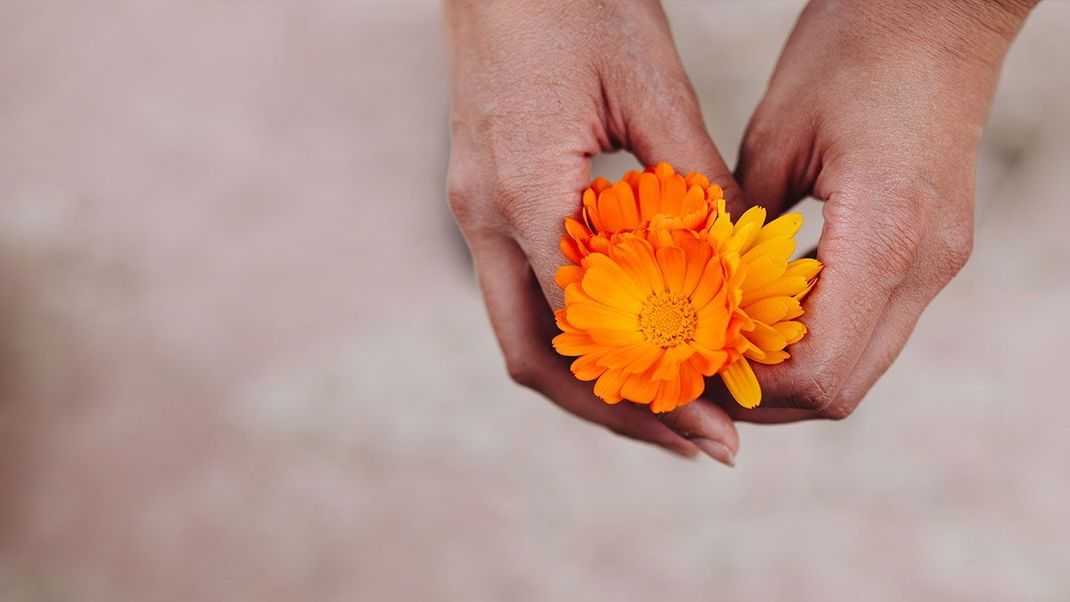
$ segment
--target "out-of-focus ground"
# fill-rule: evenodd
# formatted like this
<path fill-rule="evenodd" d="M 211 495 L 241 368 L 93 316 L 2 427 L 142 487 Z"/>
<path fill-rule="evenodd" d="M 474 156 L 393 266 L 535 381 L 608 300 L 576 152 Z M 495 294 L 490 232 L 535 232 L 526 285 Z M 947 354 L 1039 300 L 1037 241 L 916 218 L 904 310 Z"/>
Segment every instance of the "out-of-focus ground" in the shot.
<path fill-rule="evenodd" d="M 1046 2 L 1035 12 L 1009 57 L 978 166 L 977 249 L 968 267 L 930 307 L 902 358 L 846 423 L 742 428 L 743 446 L 735 471 L 707 461 L 684 462 L 585 425 L 508 382 L 441 193 L 448 145 L 446 88 L 436 3 L 179 3 L 148 6 L 21 2 L 0 7 L 0 599 L 5 601 L 376 600 L 1070 600 L 1070 390 L 1063 366 L 1070 338 L 1067 227 L 1070 223 L 1069 3 Z M 680 3 L 667 7 L 711 129 L 729 160 L 800 5 L 793 3 Z M 617 157 L 595 166 L 616 176 L 626 163 Z"/>

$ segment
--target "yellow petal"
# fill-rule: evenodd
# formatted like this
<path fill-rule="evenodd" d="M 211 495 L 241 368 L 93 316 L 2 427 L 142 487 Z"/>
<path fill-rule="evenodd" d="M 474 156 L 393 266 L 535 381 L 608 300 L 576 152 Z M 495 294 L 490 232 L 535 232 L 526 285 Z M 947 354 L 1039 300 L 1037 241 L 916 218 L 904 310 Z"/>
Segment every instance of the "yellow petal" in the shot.
<path fill-rule="evenodd" d="M 807 332 L 805 325 L 797 321 L 785 321 L 774 324 L 772 327 L 778 331 L 785 339 L 787 344 L 792 344 L 797 342 L 803 338 Z"/>
<path fill-rule="evenodd" d="M 782 296 L 778 297 L 770 297 L 743 307 L 744 312 L 752 319 L 770 324 L 777 322 L 785 318 L 790 308 L 789 302 L 793 302 L 797 305 L 799 303 L 790 297 Z"/>
<path fill-rule="evenodd" d="M 784 275 L 772 284 L 754 290 L 744 291 L 740 304 L 746 306 L 752 303 L 769 297 L 778 296 L 792 296 L 807 288 L 807 280 L 800 276 L 792 276 Z"/>
<path fill-rule="evenodd" d="M 749 409 L 759 406 L 761 399 L 761 389 L 754 372 L 745 358 L 741 357 L 729 365 L 721 372 L 722 379 L 735 400 L 742 406 Z"/>
<path fill-rule="evenodd" d="M 745 291 L 760 288 L 771 284 L 783 275 L 787 264 L 779 258 L 771 256 L 764 256 L 753 261 L 746 266 L 746 275 L 741 286 Z"/>
<path fill-rule="evenodd" d="M 746 339 L 764 351 L 770 351 L 781 350 L 788 344 L 784 336 L 776 329 L 761 322 L 754 322 L 754 329 L 742 333 Z"/>
<path fill-rule="evenodd" d="M 783 237 L 777 237 L 753 246 L 745 253 L 741 257 L 742 263 L 746 264 L 750 263 L 763 256 L 770 256 L 786 263 L 796 248 L 796 243 L 793 238 Z"/>
<path fill-rule="evenodd" d="M 787 213 L 773 220 L 764 226 L 758 234 L 753 242 L 754 245 L 758 245 L 773 238 L 780 237 L 785 237 L 792 238 L 797 234 L 803 223 L 803 216 L 798 213 Z"/>
<path fill-rule="evenodd" d="M 823 267 L 821 262 L 815 259 L 809 258 L 801 258 L 788 262 L 787 268 L 784 274 L 794 276 L 800 276 L 808 281 L 816 277 Z"/>
<path fill-rule="evenodd" d="M 766 210 L 762 207 L 758 206 L 754 206 L 745 211 L 736 223 L 734 228 L 733 235 L 738 236 L 742 235 L 738 242 L 740 251 L 743 252 L 750 248 L 754 239 L 759 233 L 766 217 Z M 744 231 L 748 226 L 751 230 Z"/>
<path fill-rule="evenodd" d="M 786 351 L 780 350 L 782 351 L 769 351 L 760 356 L 756 354 L 752 355 L 751 351 L 746 353 L 747 358 L 761 364 L 772 365 L 778 364 L 789 358 L 790 356 Z"/>

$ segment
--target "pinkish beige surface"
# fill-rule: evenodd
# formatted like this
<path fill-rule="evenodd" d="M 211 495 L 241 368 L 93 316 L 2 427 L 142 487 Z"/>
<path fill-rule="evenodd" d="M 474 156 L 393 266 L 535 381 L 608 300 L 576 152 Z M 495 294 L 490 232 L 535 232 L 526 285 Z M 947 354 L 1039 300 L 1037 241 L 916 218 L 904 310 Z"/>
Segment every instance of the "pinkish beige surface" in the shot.
<path fill-rule="evenodd" d="M 26 1 L 0 5 L 0 601 L 572 600 L 1070 600 L 1070 392 L 1064 367 L 1068 345 L 1070 186 L 1070 3 L 1046 2 L 1032 17 L 1009 59 L 978 166 L 977 249 L 968 267 L 935 302 L 902 357 L 855 416 L 844 423 L 742 428 L 743 446 L 735 471 L 707 461 L 684 462 L 582 424 L 508 382 L 441 193 L 448 145 L 446 91 L 437 4 L 424 2 L 64 4 Z M 798 3 L 678 3 L 667 7 L 713 133 L 730 158 L 798 8 Z M 615 176 L 629 163 L 617 156 L 596 166 Z"/>

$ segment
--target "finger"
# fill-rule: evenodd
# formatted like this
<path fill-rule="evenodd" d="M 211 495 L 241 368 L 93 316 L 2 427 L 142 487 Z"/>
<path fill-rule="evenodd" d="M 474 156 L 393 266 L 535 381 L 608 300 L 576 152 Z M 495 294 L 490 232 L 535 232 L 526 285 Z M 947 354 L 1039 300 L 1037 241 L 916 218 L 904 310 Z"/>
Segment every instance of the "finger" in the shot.
<path fill-rule="evenodd" d="M 734 460 L 739 448 L 739 437 L 731 419 L 725 410 L 716 404 L 700 399 L 667 413 L 657 415 L 659 419 L 676 433 L 689 440 L 708 455 L 728 466 L 734 466 Z"/>
<path fill-rule="evenodd" d="M 917 263 L 909 276 L 892 295 L 865 350 L 835 401 L 824 413 L 843 418 L 852 410 L 896 359 L 908 340 L 925 308 L 966 263 L 972 249 L 972 202 L 966 201 L 964 210 L 957 216 L 951 216 L 929 231 L 919 254 L 927 259 Z"/>
<path fill-rule="evenodd" d="M 782 364 L 754 368 L 762 385 L 764 408 L 792 408 L 817 412 L 837 410 L 832 407 L 866 347 L 890 298 L 912 269 L 926 217 L 914 207 L 899 207 L 895 205 L 919 199 L 918 193 L 905 193 L 860 183 L 830 193 L 824 209 L 825 223 L 818 249 L 818 257 L 825 265 L 821 278 L 806 303 L 808 337 L 791 348 L 792 359 Z"/>
<path fill-rule="evenodd" d="M 524 254 L 514 242 L 503 237 L 485 237 L 471 242 L 477 272 L 489 315 L 512 378 L 518 383 L 535 389 L 572 414 L 605 427 L 620 435 L 659 446 L 683 456 L 694 456 L 698 451 L 696 446 L 661 423 L 648 410 L 628 405 L 609 406 L 594 397 L 589 384 L 576 380 L 561 357 L 552 351 L 550 340 L 554 332 L 549 309 Z"/>
<path fill-rule="evenodd" d="M 965 262 L 968 252 L 968 243 L 955 243 L 957 249 L 959 244 L 967 245 L 965 250 L 938 252 L 939 244 L 924 244 L 922 254 L 933 261 L 918 263 L 901 285 L 892 293 L 860 358 L 830 405 L 820 411 L 779 408 L 758 408 L 752 412 L 738 407 L 728 407 L 728 412 L 735 420 L 768 424 L 794 422 L 817 419 L 842 419 L 851 414 L 866 394 L 892 364 L 904 347 L 924 309 Z"/>

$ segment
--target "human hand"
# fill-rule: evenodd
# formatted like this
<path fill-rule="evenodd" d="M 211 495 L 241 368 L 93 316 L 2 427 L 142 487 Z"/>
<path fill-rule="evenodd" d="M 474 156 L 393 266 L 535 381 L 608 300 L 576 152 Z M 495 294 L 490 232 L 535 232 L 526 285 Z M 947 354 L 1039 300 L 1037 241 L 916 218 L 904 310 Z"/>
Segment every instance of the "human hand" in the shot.
<path fill-rule="evenodd" d="M 735 418 L 760 422 L 787 422 L 811 418 L 842 418 L 851 413 L 900 352 L 924 308 L 965 263 L 972 245 L 975 158 L 1003 57 L 1032 3 L 996 2 L 886 2 L 813 0 L 804 10 L 785 48 L 767 90 L 745 133 L 736 174 L 747 201 L 762 203 L 774 217 L 808 194 L 824 201 L 824 226 L 816 256 L 825 266 L 820 282 L 807 301 L 808 337 L 792 348 L 792 360 L 780 365 L 755 367 L 764 392 L 762 407 L 748 412 L 725 402 Z"/>
<path fill-rule="evenodd" d="M 697 100 L 675 50 L 664 14 L 656 0 L 605 3 L 583 0 L 488 2 L 448 1 L 445 8 L 452 81 L 452 146 L 447 184 L 450 205 L 468 243 L 491 321 L 513 379 L 542 393 L 569 412 L 631 438 L 653 443 L 687 456 L 700 450 L 729 465 L 738 447 L 738 436 L 729 415 L 716 404 L 700 401 L 659 416 L 631 404 L 607 405 L 593 395 L 590 384 L 575 380 L 565 359 L 553 352 L 549 341 L 557 332 L 550 307 L 561 307 L 563 298 L 553 278 L 563 259 L 558 246 L 565 216 L 576 213 L 581 193 L 590 181 L 590 157 L 602 151 L 627 148 L 646 166 L 666 160 L 684 171 L 700 171 L 723 188 L 730 203 L 739 199 L 738 188 L 706 131 Z"/>

